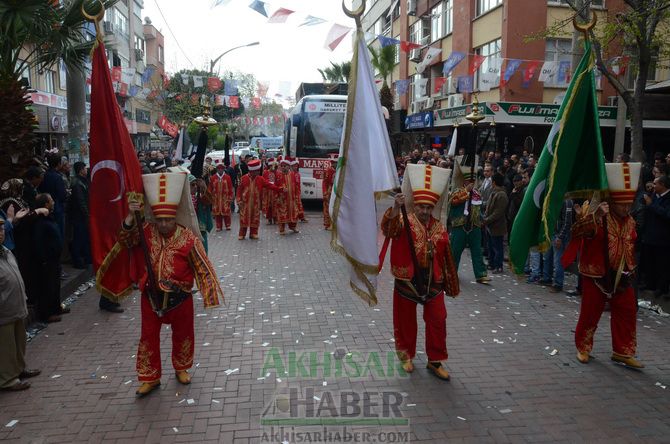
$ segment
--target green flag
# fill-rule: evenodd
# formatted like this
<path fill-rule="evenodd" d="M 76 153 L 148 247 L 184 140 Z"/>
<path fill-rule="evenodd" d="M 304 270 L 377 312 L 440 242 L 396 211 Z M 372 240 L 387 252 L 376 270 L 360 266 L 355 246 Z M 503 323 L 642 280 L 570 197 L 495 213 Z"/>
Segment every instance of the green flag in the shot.
<path fill-rule="evenodd" d="M 594 191 L 607 189 L 607 180 L 605 170 L 599 120 L 594 71 L 595 57 L 591 49 L 591 43 L 587 40 L 585 44 L 585 53 L 576 70 L 546 141 L 536 168 L 528 186 L 521 206 L 513 225 L 510 238 L 510 260 L 513 270 L 518 273 L 522 273 L 530 247 L 538 247 L 542 252 L 548 247 L 554 233 L 557 218 L 566 195 L 590 197 Z"/>

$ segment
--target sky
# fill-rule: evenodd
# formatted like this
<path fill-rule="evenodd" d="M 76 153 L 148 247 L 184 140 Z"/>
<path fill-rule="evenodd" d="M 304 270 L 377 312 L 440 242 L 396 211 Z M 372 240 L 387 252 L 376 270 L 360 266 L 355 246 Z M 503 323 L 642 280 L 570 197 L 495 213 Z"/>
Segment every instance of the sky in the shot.
<path fill-rule="evenodd" d="M 231 48 L 257 41 L 260 45 L 237 49 L 223 56 L 214 69 L 222 71 L 229 70 L 255 74 L 258 81 L 269 82 L 270 88 L 267 96 L 272 97 L 280 90 L 280 83 L 291 82 L 289 93 L 292 97 L 300 82 L 321 82 L 322 78 L 317 69 L 330 66 L 330 62 L 340 63 L 352 59 L 353 31 L 349 33 L 333 52 L 324 45 L 329 31 L 334 23 L 355 28 L 355 22 L 343 13 L 341 0 L 272 0 L 265 3 L 269 16 L 280 7 L 295 11 L 285 23 L 267 23 L 268 19 L 249 7 L 251 0 L 230 0 L 224 5 L 213 7 L 214 0 L 144 0 L 143 17 L 149 17 L 156 28 L 161 31 L 165 39 L 166 72 L 173 73 L 183 69 L 198 69 L 209 70 L 209 61 Z M 298 27 L 308 14 L 328 21 L 319 25 Z M 346 0 L 347 7 L 351 7 L 351 0 Z M 183 51 L 178 47 L 177 40 Z"/>

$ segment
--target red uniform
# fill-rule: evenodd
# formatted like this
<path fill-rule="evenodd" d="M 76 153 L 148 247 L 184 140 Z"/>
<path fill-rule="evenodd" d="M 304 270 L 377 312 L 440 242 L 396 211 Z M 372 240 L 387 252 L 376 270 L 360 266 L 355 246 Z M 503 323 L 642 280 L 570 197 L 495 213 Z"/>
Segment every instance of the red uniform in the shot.
<path fill-rule="evenodd" d="M 294 184 L 295 191 L 294 196 L 296 206 L 298 210 L 298 220 L 302 221 L 306 221 L 304 211 L 304 209 L 301 197 L 301 177 L 299 171 L 290 171 L 289 175 L 290 174 L 293 180 Z"/>
<path fill-rule="evenodd" d="M 295 180 L 293 180 L 293 172 L 284 173 L 278 171 L 276 178 L 276 185 L 281 188 L 284 192 L 277 195 L 276 205 L 277 211 L 277 221 L 279 225 L 279 230 L 280 234 L 284 234 L 287 223 L 290 230 L 296 231 L 296 227 L 298 219 L 299 209 L 297 202 L 296 196 L 299 192 L 296 188 Z"/>
<path fill-rule="evenodd" d="M 598 220 L 592 215 L 588 215 L 576 222 L 572 229 L 572 240 L 582 241 L 582 245 L 579 270 L 582 276 L 582 299 L 579 319 L 575 333 L 575 344 L 579 352 L 588 354 L 593 349 L 593 338 L 606 302 L 608 299 L 611 307 L 611 332 L 614 352 L 623 356 L 632 357 L 636 351 L 636 315 L 637 305 L 632 284 L 632 274 L 635 270 L 634 247 L 636 236 L 634 220 L 629 216 L 623 219 L 607 214 L 607 240 L 602 219 Z M 612 290 L 607 288 L 604 279 L 607 273 L 604 251 L 609 253 L 609 271 L 612 283 L 617 273 L 621 269 L 621 278 L 616 289 L 611 296 L 604 292 Z"/>
<path fill-rule="evenodd" d="M 324 228 L 329 229 L 331 225 L 331 221 L 329 213 L 329 208 L 330 198 L 334 182 L 336 170 L 331 166 L 330 166 L 324 170 L 324 175 L 322 183 L 323 204 L 323 208 Z"/>
<path fill-rule="evenodd" d="M 432 248 L 432 287 L 439 293 L 424 305 L 423 317 L 426 324 L 426 351 L 429 362 L 446 360 L 448 356 L 446 342 L 446 323 L 447 313 L 443 294 L 454 296 L 459 294 L 459 283 L 456 269 L 452 258 L 447 230 L 441 222 L 431 217 L 427 227 L 418 220 L 414 214 L 409 213 L 411 231 L 419 265 L 423 269 L 428 270 L 431 265 L 429 261 L 429 252 Z M 416 352 L 417 324 L 416 311 L 417 302 L 402 296 L 402 287 L 413 278 L 415 272 L 409 249 L 409 244 L 403 218 L 399 215 L 393 219 L 389 217 L 392 209 L 389 208 L 384 215 L 381 224 L 383 234 L 392 240 L 391 249 L 391 271 L 395 279 L 393 307 L 394 334 L 396 350 L 401 360 L 413 359 Z"/>
<path fill-rule="evenodd" d="M 260 176 L 251 177 L 251 174 L 245 174 L 240 180 L 237 190 L 237 201 L 240 208 L 240 225 L 239 238 L 242 239 L 246 236 L 247 229 L 250 228 L 250 238 L 254 239 L 258 239 L 258 229 L 260 222 L 261 200 L 261 193 L 264 187 L 275 191 L 283 191 L 279 187 L 267 181 L 264 177 Z"/>
<path fill-rule="evenodd" d="M 277 193 L 269 188 L 264 188 L 262 191 L 262 211 L 268 221 L 269 224 L 276 222 L 277 216 L 276 212 L 277 212 L 275 201 L 277 197 Z M 263 177 L 270 183 L 275 183 L 276 181 L 277 170 L 275 169 L 267 168 L 263 173 Z"/>
<path fill-rule="evenodd" d="M 212 196 L 212 213 L 215 218 L 217 230 L 221 232 L 224 220 L 227 231 L 231 226 L 231 203 L 234 198 L 234 193 L 232 181 L 229 175 L 224 173 L 220 176 L 218 173 L 211 176 L 210 179 L 209 190 Z"/>
<path fill-rule="evenodd" d="M 219 305 L 219 297 L 224 297 L 213 267 L 208 259 L 201 242 L 189 229 L 179 225 L 170 237 L 163 237 L 153 223 L 145 223 L 144 228 L 152 266 L 160 292 L 172 292 L 176 288 L 183 292 L 188 293 L 188 297 L 161 317 L 153 309 L 147 295 L 143 290 L 141 300 L 141 338 L 138 348 L 136 366 L 139 380 L 143 382 L 152 382 L 161 378 L 160 336 L 162 324 L 170 324 L 172 332 L 172 363 L 175 370 L 187 370 L 192 366 L 194 353 L 194 310 L 191 292 L 195 280 L 202 295 L 205 309 Z M 128 230 L 122 229 L 119 239 L 119 244 L 128 249 L 139 245 L 139 233 L 136 227 Z M 148 276 L 146 273 L 140 280 L 140 288 L 145 289 Z"/>

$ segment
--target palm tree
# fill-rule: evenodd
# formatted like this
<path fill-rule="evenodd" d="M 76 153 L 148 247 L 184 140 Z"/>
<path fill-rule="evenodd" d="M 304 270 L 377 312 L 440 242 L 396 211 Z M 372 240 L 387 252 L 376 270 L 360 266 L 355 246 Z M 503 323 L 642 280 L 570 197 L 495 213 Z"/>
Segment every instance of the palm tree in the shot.
<path fill-rule="evenodd" d="M 324 81 L 329 82 L 348 82 L 350 73 L 351 66 L 351 62 L 345 62 L 338 64 L 330 62 L 332 66 L 321 69 L 317 69 L 321 75 Z"/>
<path fill-rule="evenodd" d="M 384 106 L 391 112 L 393 109 L 393 96 L 387 82 L 387 78 L 394 70 L 396 63 L 397 46 L 393 45 L 388 45 L 377 49 L 372 46 L 368 46 L 371 54 L 371 64 L 379 73 L 383 80 L 383 85 L 380 91 L 380 103 Z"/>
<path fill-rule="evenodd" d="M 86 20 L 81 12 L 81 7 L 85 0 L 54 1 L 42 0 L 0 0 L 0 104 L 0 180 L 5 180 L 8 176 L 21 174 L 32 160 L 35 147 L 34 127 L 36 122 L 35 117 L 30 107 L 32 103 L 27 97 L 29 87 L 21 82 L 22 73 L 27 69 L 44 70 L 63 60 L 69 69 L 82 69 L 93 43 L 85 40 L 82 29 Z M 107 9 L 117 0 L 103 0 L 103 6 Z"/>

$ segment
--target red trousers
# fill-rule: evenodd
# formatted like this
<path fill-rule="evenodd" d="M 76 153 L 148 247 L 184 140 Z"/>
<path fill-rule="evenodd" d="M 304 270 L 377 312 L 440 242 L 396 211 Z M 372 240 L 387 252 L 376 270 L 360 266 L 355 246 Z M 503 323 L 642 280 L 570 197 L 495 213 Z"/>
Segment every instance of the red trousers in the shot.
<path fill-rule="evenodd" d="M 394 289 L 393 302 L 393 315 L 395 348 L 402 360 L 404 355 L 410 359 L 414 358 L 416 353 L 417 327 L 417 304 L 401 296 Z M 446 342 L 447 331 L 446 326 L 447 314 L 443 292 L 424 305 L 423 310 L 423 316 L 426 332 L 426 351 L 428 360 L 434 362 L 446 360 L 448 356 Z"/>
<path fill-rule="evenodd" d="M 250 227 L 250 234 L 250 238 L 257 238 L 258 236 L 258 227 Z M 239 230 L 239 237 L 241 238 L 245 238 L 246 236 L 247 230 L 249 227 L 245 227 L 241 226 Z"/>
<path fill-rule="evenodd" d="M 230 229 L 231 225 L 231 216 L 229 215 L 215 215 L 216 226 L 218 231 L 222 230 L 223 224 L 225 222 L 226 229 Z"/>
<path fill-rule="evenodd" d="M 193 298 L 189 297 L 178 306 L 160 317 L 152 310 L 151 305 L 147 296 L 141 295 L 141 315 L 142 319 L 140 343 L 138 347 L 136 367 L 139 381 L 144 382 L 151 382 L 161 378 L 160 337 L 162 324 L 170 324 L 172 332 L 172 363 L 175 370 L 186 370 L 192 367 L 194 354 L 194 317 Z"/>
<path fill-rule="evenodd" d="M 634 356 L 636 352 L 636 315 L 637 305 L 633 289 L 630 287 L 620 292 L 616 293 L 609 302 L 611 310 L 611 322 L 612 346 L 615 353 L 626 356 Z M 596 285 L 593 279 L 588 277 L 582 277 L 582 298 L 579 318 L 575 333 L 575 342 L 577 350 L 584 353 L 592 352 L 593 344 L 593 338 L 605 305 L 606 297 Z"/>

